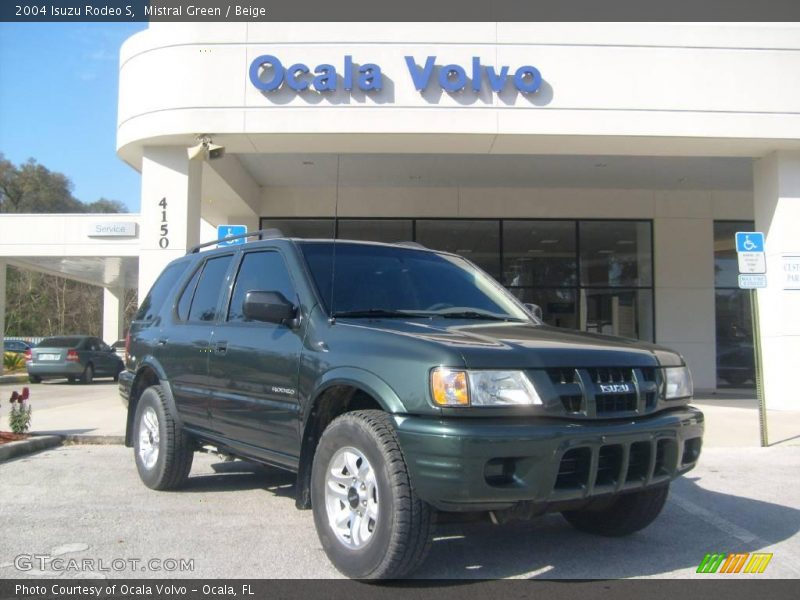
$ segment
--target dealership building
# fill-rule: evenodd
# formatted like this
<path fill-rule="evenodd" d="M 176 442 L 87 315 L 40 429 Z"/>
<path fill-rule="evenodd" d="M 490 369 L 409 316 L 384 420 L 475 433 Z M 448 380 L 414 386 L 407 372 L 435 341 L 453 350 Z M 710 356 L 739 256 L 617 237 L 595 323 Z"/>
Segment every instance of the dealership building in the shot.
<path fill-rule="evenodd" d="M 275 227 L 292 236 L 415 242 L 465 255 L 495 277 L 523 301 L 540 305 L 547 324 L 655 341 L 680 351 L 690 365 L 697 390 L 752 384 L 751 291 L 739 289 L 735 232 L 758 231 L 765 233 L 766 287 L 757 290 L 766 397 L 770 408 L 796 408 L 792 373 L 800 353 L 800 73 L 800 27 L 796 24 L 489 23 L 304 23 L 152 24 L 121 47 L 117 145 L 119 157 L 141 173 L 141 211 L 139 215 L 1 216 L 0 260 L 95 283 L 105 288 L 104 336 L 109 343 L 122 335 L 121 298 L 125 288 L 138 288 L 141 299 L 166 263 L 198 243 L 215 239 L 218 225 L 246 225 L 250 231 Z M 201 138 L 225 152 L 187 152 Z"/>

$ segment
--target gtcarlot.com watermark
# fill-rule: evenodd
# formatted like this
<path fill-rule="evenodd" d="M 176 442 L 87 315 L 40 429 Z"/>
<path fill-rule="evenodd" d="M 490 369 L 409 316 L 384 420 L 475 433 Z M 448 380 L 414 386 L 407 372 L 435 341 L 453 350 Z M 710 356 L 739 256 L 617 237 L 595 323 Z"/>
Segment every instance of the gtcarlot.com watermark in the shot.
<path fill-rule="evenodd" d="M 153 558 L 149 559 L 133 558 L 115 558 L 111 559 L 89 558 L 68 558 L 43 554 L 19 554 L 14 559 L 14 567 L 20 571 L 46 571 L 68 573 L 78 573 L 101 572 L 99 573 L 132 571 L 147 572 L 194 572 L 194 559 L 176 558 Z"/>

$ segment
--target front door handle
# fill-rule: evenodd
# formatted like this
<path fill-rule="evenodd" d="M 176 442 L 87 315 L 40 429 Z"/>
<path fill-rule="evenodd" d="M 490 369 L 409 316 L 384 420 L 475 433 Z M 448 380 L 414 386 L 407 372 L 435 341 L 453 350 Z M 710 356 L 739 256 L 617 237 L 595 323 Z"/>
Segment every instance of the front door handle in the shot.
<path fill-rule="evenodd" d="M 167 338 L 160 338 L 159 340 L 158 338 L 157 345 L 160 346 L 165 346 L 167 343 Z"/>
<path fill-rule="evenodd" d="M 214 350 L 216 354 L 224 355 L 227 351 L 227 342 L 225 341 L 215 342 Z"/>

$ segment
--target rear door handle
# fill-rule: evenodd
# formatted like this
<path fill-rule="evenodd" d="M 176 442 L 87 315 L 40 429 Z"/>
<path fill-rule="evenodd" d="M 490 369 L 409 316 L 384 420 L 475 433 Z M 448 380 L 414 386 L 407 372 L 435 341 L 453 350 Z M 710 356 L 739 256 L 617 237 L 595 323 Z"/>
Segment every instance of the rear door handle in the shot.
<path fill-rule="evenodd" d="M 168 339 L 166 338 L 160 338 L 159 340 L 158 338 L 157 345 L 159 346 L 163 346 L 167 344 Z"/>
<path fill-rule="evenodd" d="M 214 349 L 215 353 L 223 355 L 227 352 L 227 342 L 225 341 L 220 341 L 215 344 Z"/>

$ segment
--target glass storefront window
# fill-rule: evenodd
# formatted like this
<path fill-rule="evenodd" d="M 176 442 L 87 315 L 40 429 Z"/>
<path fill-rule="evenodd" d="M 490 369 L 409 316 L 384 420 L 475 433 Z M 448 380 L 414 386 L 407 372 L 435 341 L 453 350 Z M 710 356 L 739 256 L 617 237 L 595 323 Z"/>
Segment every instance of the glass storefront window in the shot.
<path fill-rule="evenodd" d="M 416 241 L 431 249 L 441 250 L 461 255 L 476 264 L 496 279 L 501 280 L 499 237 L 500 223 L 496 220 L 416 220 Z"/>
<path fill-rule="evenodd" d="M 524 221 L 503 221 L 503 254 L 504 260 L 503 283 L 508 286 L 543 286 L 566 287 L 576 286 L 577 280 L 576 231 L 575 221 L 559 221 L 528 220 Z"/>
<path fill-rule="evenodd" d="M 278 228 L 286 237 L 294 237 L 310 239 L 332 239 L 334 236 L 334 219 L 315 219 L 291 218 L 283 219 L 261 218 L 260 229 Z"/>
<path fill-rule="evenodd" d="M 653 323 L 653 291 L 648 289 L 591 289 L 585 288 L 580 290 L 580 328 L 585 331 L 650 341 L 654 340 Z"/>
<path fill-rule="evenodd" d="M 733 387 L 754 386 L 755 370 L 750 291 L 738 289 L 738 264 L 735 245 L 735 233 L 739 231 L 752 231 L 755 224 L 751 221 L 719 221 L 714 223 L 714 253 L 715 287 L 717 375 L 717 387 Z"/>
<path fill-rule="evenodd" d="M 413 240 L 413 225 L 411 220 L 391 219 L 339 219 L 338 226 L 338 238 L 344 239 L 390 243 Z"/>
<path fill-rule="evenodd" d="M 545 323 L 552 326 L 573 329 L 578 329 L 576 305 L 576 294 L 575 289 L 515 288 L 509 288 L 510 292 L 523 303 L 532 303 L 538 305 L 542 310 L 542 316 Z"/>
<path fill-rule="evenodd" d="M 545 323 L 553 326 L 622 336 L 650 341 L 655 340 L 653 288 L 652 223 L 646 220 L 598 221 L 555 219 L 376 219 L 343 218 L 338 221 L 338 238 L 386 242 L 415 241 L 427 247 L 459 254 L 475 263 L 506 286 L 520 301 L 540 305 Z M 334 220 L 326 218 L 262 218 L 262 228 L 277 227 L 290 236 L 313 238 L 333 238 Z"/>
<path fill-rule="evenodd" d="M 738 263 L 735 242 L 735 233 L 739 231 L 752 231 L 755 223 L 747 221 L 716 221 L 714 225 L 714 257 L 715 287 L 730 288 L 738 288 Z"/>
<path fill-rule="evenodd" d="M 651 223 L 646 221 L 580 221 L 579 226 L 579 234 L 581 275 L 580 282 L 582 286 L 635 287 L 647 287 L 652 285 L 652 242 Z"/>

